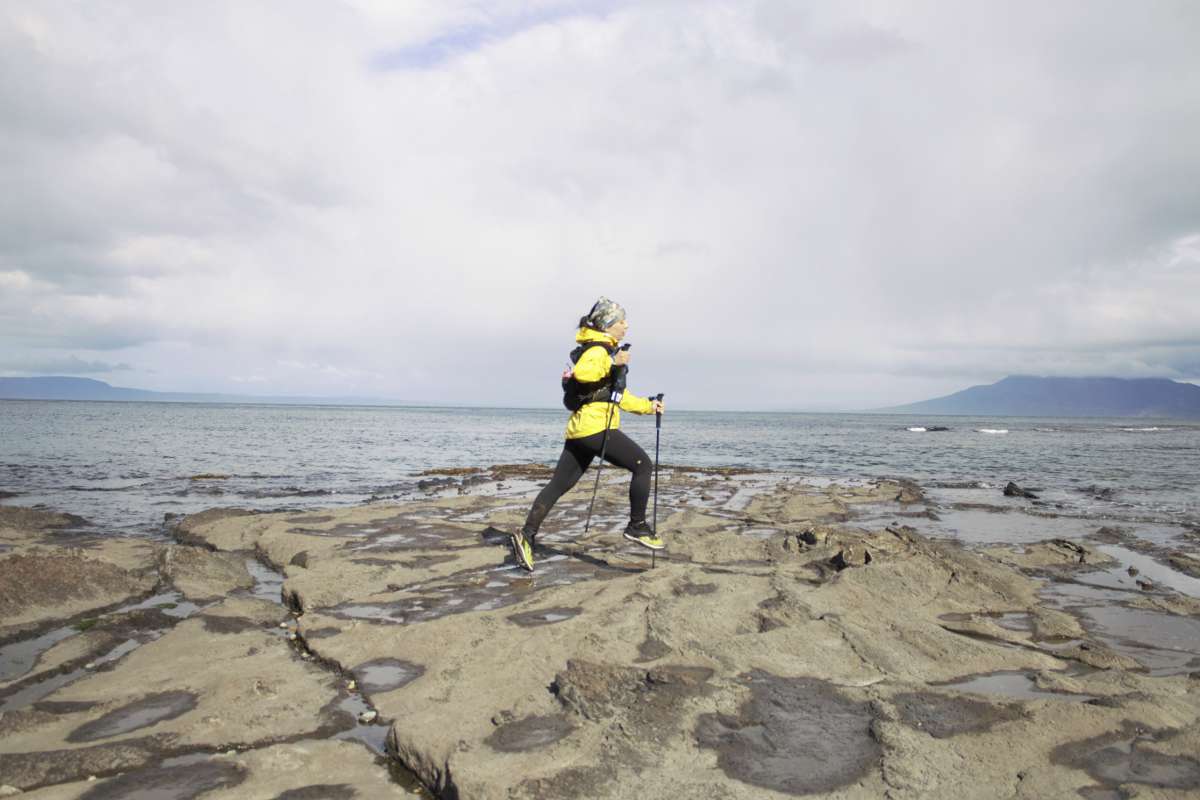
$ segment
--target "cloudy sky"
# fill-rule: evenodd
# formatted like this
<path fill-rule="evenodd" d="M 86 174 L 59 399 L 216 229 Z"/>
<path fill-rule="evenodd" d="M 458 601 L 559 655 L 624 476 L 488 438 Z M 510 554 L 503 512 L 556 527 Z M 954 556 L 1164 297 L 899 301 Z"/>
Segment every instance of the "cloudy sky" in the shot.
<path fill-rule="evenodd" d="M 75 374 L 155 390 L 391 397 L 412 402 L 553 407 L 575 323 L 601 293 L 629 308 L 633 389 L 663 392 L 681 408 L 856 409 L 917 400 L 1016 373 L 1200 378 L 1200 4 L 1188 2 L 853 3 L 539 0 L 166 3 L 6 1 L 0 19 L 0 375 Z"/>

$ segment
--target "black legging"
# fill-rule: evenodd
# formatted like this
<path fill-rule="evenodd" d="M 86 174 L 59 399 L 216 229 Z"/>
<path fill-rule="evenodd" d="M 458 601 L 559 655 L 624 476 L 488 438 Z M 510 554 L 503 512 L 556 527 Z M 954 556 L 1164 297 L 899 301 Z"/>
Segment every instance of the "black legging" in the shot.
<path fill-rule="evenodd" d="M 567 440 L 550 482 L 538 495 L 527 517 L 524 529 L 526 536 L 535 535 L 547 514 L 560 497 L 574 486 L 601 450 L 604 433 L 602 431 L 587 437 Z M 644 522 L 651 484 L 652 463 L 643 449 L 619 429 L 609 430 L 604 460 L 633 472 L 630 490 L 631 522 Z"/>

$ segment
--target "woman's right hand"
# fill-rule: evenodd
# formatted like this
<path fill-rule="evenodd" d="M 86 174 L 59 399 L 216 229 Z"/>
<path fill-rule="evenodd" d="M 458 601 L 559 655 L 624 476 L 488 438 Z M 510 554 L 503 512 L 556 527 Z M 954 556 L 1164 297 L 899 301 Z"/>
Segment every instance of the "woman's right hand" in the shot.
<path fill-rule="evenodd" d="M 627 365 L 630 360 L 630 351 L 626 350 L 622 350 L 613 357 L 613 364 L 617 366 Z"/>

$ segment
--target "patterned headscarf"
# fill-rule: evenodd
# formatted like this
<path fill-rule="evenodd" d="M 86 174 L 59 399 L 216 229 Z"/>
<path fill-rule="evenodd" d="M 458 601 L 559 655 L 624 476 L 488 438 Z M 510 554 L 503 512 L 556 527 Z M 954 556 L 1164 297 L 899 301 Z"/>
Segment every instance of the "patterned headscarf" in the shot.
<path fill-rule="evenodd" d="M 606 297 L 602 296 L 595 303 L 585 319 L 585 326 L 601 331 L 626 318 L 626 313 L 623 307 Z"/>

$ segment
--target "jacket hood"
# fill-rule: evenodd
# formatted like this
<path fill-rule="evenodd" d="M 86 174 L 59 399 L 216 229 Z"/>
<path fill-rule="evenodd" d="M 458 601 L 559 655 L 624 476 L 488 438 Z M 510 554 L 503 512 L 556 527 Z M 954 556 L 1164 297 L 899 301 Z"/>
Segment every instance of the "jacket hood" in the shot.
<path fill-rule="evenodd" d="M 616 346 L 616 340 L 609 334 L 586 327 L 581 327 L 576 334 L 575 340 L 578 344 L 582 344 L 590 342 L 601 342 L 612 346 Z"/>

